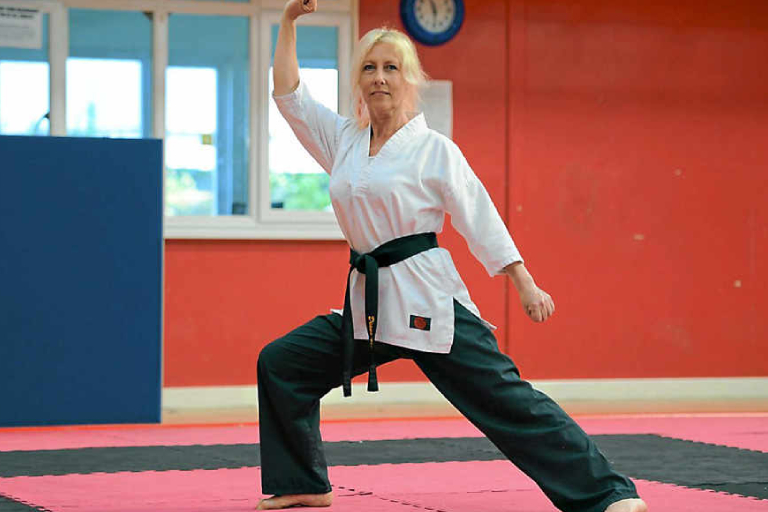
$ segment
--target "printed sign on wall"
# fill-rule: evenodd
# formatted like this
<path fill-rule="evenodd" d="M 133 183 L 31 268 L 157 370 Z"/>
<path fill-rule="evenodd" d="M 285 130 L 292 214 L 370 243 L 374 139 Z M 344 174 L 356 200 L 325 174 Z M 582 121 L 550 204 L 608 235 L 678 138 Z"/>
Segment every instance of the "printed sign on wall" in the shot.
<path fill-rule="evenodd" d="M 420 110 L 424 112 L 425 118 L 429 127 L 441 133 L 449 138 L 452 138 L 453 107 L 452 92 L 452 81 L 446 80 L 430 80 L 425 88 L 420 91 L 421 95 L 421 99 Z"/>
<path fill-rule="evenodd" d="M 37 49 L 41 49 L 42 45 L 42 18 L 40 10 L 0 4 L 0 47 L 7 47 Z"/>

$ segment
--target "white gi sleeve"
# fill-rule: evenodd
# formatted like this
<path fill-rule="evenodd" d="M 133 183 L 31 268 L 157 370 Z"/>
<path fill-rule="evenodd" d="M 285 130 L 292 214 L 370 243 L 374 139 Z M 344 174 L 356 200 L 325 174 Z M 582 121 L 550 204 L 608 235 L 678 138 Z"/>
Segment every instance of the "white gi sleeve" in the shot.
<path fill-rule="evenodd" d="M 491 277 L 500 274 L 507 265 L 523 259 L 490 197 L 483 185 L 459 150 L 455 148 L 449 155 L 445 164 L 445 172 L 443 176 L 443 195 L 447 211 L 450 215 L 452 225 L 465 239 L 471 252 L 482 264 Z"/>
<path fill-rule="evenodd" d="M 312 98 L 306 86 L 301 80 L 296 90 L 286 95 L 273 97 L 279 110 L 290 126 L 301 144 L 320 165 L 326 172 L 330 173 L 332 168 L 339 141 L 341 131 L 346 119 L 326 107 Z"/>

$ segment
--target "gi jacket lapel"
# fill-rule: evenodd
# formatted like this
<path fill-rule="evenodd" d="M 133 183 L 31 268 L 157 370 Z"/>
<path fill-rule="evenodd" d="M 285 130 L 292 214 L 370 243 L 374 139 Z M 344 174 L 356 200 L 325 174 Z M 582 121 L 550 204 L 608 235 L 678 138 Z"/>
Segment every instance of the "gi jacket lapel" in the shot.
<path fill-rule="evenodd" d="M 397 156 L 404 147 L 418 135 L 427 131 L 428 127 L 423 113 L 419 113 L 390 137 L 372 160 L 369 159 L 371 132 L 370 124 L 362 132 L 362 139 L 358 145 L 356 168 L 359 170 L 359 175 L 352 188 L 362 191 L 368 189 L 371 173 L 380 164 L 386 165 L 387 161 Z"/>
<path fill-rule="evenodd" d="M 375 161 L 379 159 L 383 161 L 398 155 L 398 154 L 406 144 L 416 138 L 416 136 L 424 132 L 428 129 L 423 112 L 419 113 L 403 126 L 394 134 L 390 138 L 380 150 Z"/>

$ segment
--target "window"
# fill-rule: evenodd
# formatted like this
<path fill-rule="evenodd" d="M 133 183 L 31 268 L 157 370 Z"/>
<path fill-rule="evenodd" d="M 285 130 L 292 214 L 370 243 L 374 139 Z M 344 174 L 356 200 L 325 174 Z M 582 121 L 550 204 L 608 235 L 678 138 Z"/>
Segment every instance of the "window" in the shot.
<path fill-rule="evenodd" d="M 169 25 L 169 60 L 166 75 L 166 133 L 165 138 L 166 180 L 165 215 L 203 215 L 212 216 L 248 214 L 249 121 L 249 20 L 244 17 L 171 14 Z"/>
<path fill-rule="evenodd" d="M 134 12 L 69 9 L 69 56 L 67 60 L 66 75 L 67 134 L 73 136 L 136 138 L 151 136 L 150 114 L 151 110 L 151 51 L 152 17 L 140 12 Z"/>
<path fill-rule="evenodd" d="M 299 210 L 331 210 L 328 192 L 329 176 L 303 148 L 277 109 L 272 100 L 269 104 L 269 175 L 270 207 L 274 209 Z M 314 98 L 335 112 L 339 112 L 338 31 L 337 27 L 311 26 L 300 26 L 297 30 L 297 49 L 301 78 L 309 87 Z M 272 24 L 272 57 L 277 38 L 278 26 Z M 270 67 L 269 96 L 273 93 L 272 71 Z"/>
<path fill-rule="evenodd" d="M 80 136 L 126 138 L 139 138 L 143 136 L 141 94 L 142 70 L 140 61 L 105 59 L 84 59 L 70 58 L 67 62 L 67 133 L 71 136 Z"/>
<path fill-rule="evenodd" d="M 166 170 L 166 188 L 165 207 L 166 215 L 215 215 L 216 211 L 214 200 L 217 188 L 217 151 L 213 141 L 218 140 L 217 127 L 217 72 L 215 68 L 169 67 L 166 76 L 166 136 L 165 140 Z"/>
<path fill-rule="evenodd" d="M 300 146 L 271 99 L 271 63 L 284 0 L 234 0 L 131 2 L 120 0 L 0 0 L 0 4 L 40 11 L 43 24 L 41 48 L 0 48 L 0 134 L 23 134 L 123 138 L 156 137 L 164 140 L 164 187 L 165 236 L 173 238 L 342 239 L 329 203 L 327 175 Z M 317 99 L 344 116 L 350 112 L 349 72 L 356 0 L 325 0 L 322 11 L 299 19 L 298 51 L 301 75 Z"/>
<path fill-rule="evenodd" d="M 48 135 L 50 131 L 49 113 L 50 107 L 50 71 L 48 51 L 48 15 L 44 13 L 42 22 L 43 28 L 43 40 L 41 49 L 16 48 L 0 47 L 0 134 L 15 135 Z"/>

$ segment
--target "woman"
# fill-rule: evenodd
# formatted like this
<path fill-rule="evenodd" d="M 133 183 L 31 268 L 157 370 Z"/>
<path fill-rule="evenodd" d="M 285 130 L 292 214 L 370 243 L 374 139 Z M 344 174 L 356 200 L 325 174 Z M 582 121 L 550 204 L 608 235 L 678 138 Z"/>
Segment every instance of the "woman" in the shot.
<path fill-rule="evenodd" d="M 415 49 L 407 37 L 394 30 L 373 30 L 361 39 L 353 64 L 355 120 L 345 119 L 313 101 L 298 72 L 295 19 L 316 9 L 316 0 L 290 0 L 285 6 L 274 58 L 274 100 L 303 145 L 330 175 L 330 195 L 339 224 L 352 249 L 344 311 L 318 317 L 266 346 L 259 355 L 258 378 L 263 493 L 275 495 L 260 502 L 259 509 L 331 505 L 332 496 L 319 430 L 319 398 L 341 383 L 345 395 L 351 394 L 350 377 L 369 371 L 369 390 L 377 389 L 375 367 L 402 357 L 413 359 L 434 385 L 512 461 L 535 481 L 558 508 L 575 512 L 646 512 L 630 479 L 616 473 L 586 434 L 553 401 L 524 382 L 510 359 L 499 351 L 489 323 L 482 320 L 447 251 L 437 247 L 435 233 L 441 231 L 445 212 L 490 274 L 507 274 L 513 281 L 526 314 L 535 322 L 544 322 L 555 312 L 551 296 L 536 286 L 491 199 L 455 144 L 427 127 L 423 115 L 413 114 L 419 85 L 424 79 Z"/>

